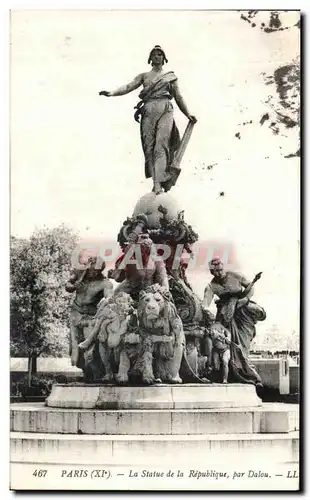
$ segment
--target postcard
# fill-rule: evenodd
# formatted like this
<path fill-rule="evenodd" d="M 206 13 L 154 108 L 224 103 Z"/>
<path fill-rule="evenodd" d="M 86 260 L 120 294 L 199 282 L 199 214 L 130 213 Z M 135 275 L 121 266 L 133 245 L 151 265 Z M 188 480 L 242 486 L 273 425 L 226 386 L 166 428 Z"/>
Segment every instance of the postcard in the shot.
<path fill-rule="evenodd" d="M 300 263 L 300 11 L 296 10 L 38 10 L 14 9 L 10 17 L 10 171 L 11 175 L 10 404 L 10 486 L 11 490 L 158 491 L 299 491 L 301 486 L 299 461 Z"/>

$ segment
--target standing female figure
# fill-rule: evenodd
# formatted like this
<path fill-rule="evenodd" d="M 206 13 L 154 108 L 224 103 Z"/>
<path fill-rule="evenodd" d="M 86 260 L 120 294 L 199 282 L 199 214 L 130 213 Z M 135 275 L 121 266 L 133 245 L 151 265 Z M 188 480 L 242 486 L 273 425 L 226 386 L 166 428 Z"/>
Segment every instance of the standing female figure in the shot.
<path fill-rule="evenodd" d="M 163 65 L 168 61 L 162 48 L 157 44 L 150 53 L 148 63 L 152 65 L 152 70 L 140 74 L 131 82 L 111 92 L 102 90 L 98 95 L 111 96 L 121 96 L 133 91 L 143 85 L 143 90 L 139 93 L 140 101 L 136 107 L 135 120 L 140 122 L 140 130 L 142 146 L 145 158 L 145 177 L 153 179 L 153 191 L 159 195 L 163 190 L 168 191 L 175 184 L 179 171 L 175 172 L 171 167 L 176 152 L 180 144 L 180 136 L 174 120 L 173 111 L 171 100 L 174 98 L 179 108 L 191 122 L 196 123 L 196 119 L 188 110 L 184 100 L 180 92 L 176 75 L 172 71 L 164 72 Z"/>

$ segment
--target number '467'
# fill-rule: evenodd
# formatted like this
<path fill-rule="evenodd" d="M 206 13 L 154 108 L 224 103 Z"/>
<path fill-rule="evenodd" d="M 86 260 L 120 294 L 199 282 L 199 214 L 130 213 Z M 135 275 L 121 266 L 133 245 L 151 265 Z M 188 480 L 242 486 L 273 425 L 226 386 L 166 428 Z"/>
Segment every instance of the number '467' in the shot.
<path fill-rule="evenodd" d="M 47 470 L 38 469 L 37 471 L 37 469 L 33 472 L 33 476 L 38 477 L 45 477 L 47 473 Z"/>

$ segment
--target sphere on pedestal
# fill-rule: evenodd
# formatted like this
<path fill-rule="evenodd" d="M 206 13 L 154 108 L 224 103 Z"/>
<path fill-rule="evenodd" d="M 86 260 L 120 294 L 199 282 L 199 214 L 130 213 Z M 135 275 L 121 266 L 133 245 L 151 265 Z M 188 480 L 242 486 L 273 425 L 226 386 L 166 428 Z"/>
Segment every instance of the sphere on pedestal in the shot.
<path fill-rule="evenodd" d="M 166 193 L 162 193 L 157 195 L 153 192 L 148 193 L 142 197 L 138 201 L 134 209 L 133 215 L 143 214 L 147 215 L 149 228 L 151 229 L 155 229 L 159 227 L 159 221 L 163 215 L 158 209 L 159 206 L 163 206 L 167 211 L 166 217 L 173 219 L 173 218 L 177 218 L 178 212 L 181 210 L 176 201 L 170 194 Z"/>

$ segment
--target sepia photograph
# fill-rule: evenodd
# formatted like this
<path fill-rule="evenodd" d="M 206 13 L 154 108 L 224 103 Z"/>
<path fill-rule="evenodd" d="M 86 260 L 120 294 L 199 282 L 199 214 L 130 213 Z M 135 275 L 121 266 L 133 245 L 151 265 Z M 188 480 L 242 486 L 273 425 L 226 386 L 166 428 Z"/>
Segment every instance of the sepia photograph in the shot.
<path fill-rule="evenodd" d="M 10 15 L 10 408 L 10 489 L 16 491 L 251 491 L 301 491 L 300 432 L 300 276 L 301 165 L 300 82 L 301 11 L 297 10 L 214 10 L 12 9 Z"/>

